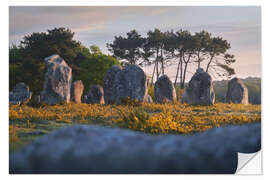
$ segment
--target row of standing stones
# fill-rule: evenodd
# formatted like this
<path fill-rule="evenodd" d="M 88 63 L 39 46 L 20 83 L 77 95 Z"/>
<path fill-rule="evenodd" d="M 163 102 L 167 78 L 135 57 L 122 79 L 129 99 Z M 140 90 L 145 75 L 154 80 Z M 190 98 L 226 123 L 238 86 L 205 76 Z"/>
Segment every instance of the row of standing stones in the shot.
<path fill-rule="evenodd" d="M 99 85 L 91 85 L 87 95 L 83 97 L 82 102 L 92 104 L 111 104 L 113 103 L 120 104 L 123 98 L 128 98 L 142 102 L 152 103 L 153 101 L 147 91 L 148 85 L 147 77 L 144 71 L 137 65 L 128 65 L 123 68 L 119 66 L 112 66 L 107 72 L 104 79 L 104 88 Z M 76 81 L 72 83 L 72 70 L 62 58 L 58 55 L 53 55 L 45 59 L 47 70 L 43 87 L 43 91 L 36 98 L 38 102 L 43 102 L 50 105 L 59 103 L 72 101 L 76 103 L 81 103 L 84 86 L 81 80 Z M 184 93 L 180 102 L 197 105 L 212 105 L 215 101 L 215 93 L 214 93 L 212 77 L 200 67 L 192 77 L 184 91 Z M 157 103 L 172 102 L 177 100 L 175 88 L 167 75 L 163 75 L 155 82 L 154 91 L 155 100 Z M 226 102 L 231 103 L 248 104 L 248 90 L 241 80 L 237 78 L 234 78 L 228 82 L 228 88 L 226 96 Z M 23 83 L 18 83 L 9 94 L 10 104 L 23 104 L 28 102 L 32 96 L 32 92 L 29 91 L 29 87 Z"/>
<path fill-rule="evenodd" d="M 155 136 L 149 136 L 145 134 L 116 128 L 108 128 L 96 126 L 76 126 L 62 128 L 39 138 L 29 145 L 17 152 L 10 154 L 9 159 L 9 170 L 11 174 L 37 173 L 41 174 L 50 173 L 78 173 L 82 174 L 89 173 L 145 173 L 185 173 L 235 173 L 237 166 L 237 152 L 254 153 L 261 148 L 260 123 L 242 126 L 217 128 L 194 136 L 161 135 Z M 146 76 L 142 69 L 135 65 L 127 65 L 123 69 L 119 66 L 113 66 L 107 73 L 104 80 L 104 93 L 102 87 L 98 85 L 91 86 L 87 96 L 82 99 L 88 103 L 121 103 L 121 98 L 126 97 L 149 102 L 150 97 L 147 92 L 147 81 Z M 47 66 L 43 90 L 39 100 L 50 104 L 73 101 L 80 104 L 84 87 L 82 81 L 76 81 L 72 83 L 72 69 L 56 54 L 45 59 Z M 212 80 L 210 75 L 199 68 L 185 90 L 182 102 L 197 104 L 214 104 L 214 93 Z M 156 81 L 154 89 L 155 101 L 159 103 L 170 101 L 176 101 L 176 94 L 174 86 L 165 74 Z M 247 89 L 238 79 L 234 79 L 229 82 L 227 100 L 236 103 L 247 103 Z M 10 102 L 16 104 L 25 103 L 31 98 L 32 94 L 24 83 L 18 83 L 10 94 Z"/>

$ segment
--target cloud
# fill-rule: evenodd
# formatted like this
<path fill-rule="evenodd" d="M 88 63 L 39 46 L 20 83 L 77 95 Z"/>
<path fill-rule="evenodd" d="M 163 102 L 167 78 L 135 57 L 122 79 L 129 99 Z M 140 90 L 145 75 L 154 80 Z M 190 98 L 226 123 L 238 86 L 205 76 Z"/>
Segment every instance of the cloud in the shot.
<path fill-rule="evenodd" d="M 261 36 L 260 7 L 185 7 L 181 6 L 171 7 L 163 7 L 133 6 L 121 7 L 113 6 L 109 7 L 91 6 L 67 6 L 63 7 L 47 6 L 18 7 L 14 6 L 9 8 L 9 21 L 10 43 L 20 41 L 24 35 L 34 32 L 39 32 L 56 27 L 66 27 L 75 32 L 75 39 L 81 41 L 84 45 L 88 46 L 92 44 L 96 44 L 102 48 L 103 52 L 108 53 L 106 44 L 113 41 L 114 36 L 124 35 L 132 29 L 136 29 L 141 34 L 145 36 L 148 30 L 152 30 L 156 27 L 163 31 L 184 29 L 189 30 L 192 32 L 197 32 L 201 30 L 206 30 L 210 32 L 215 36 L 220 36 L 229 41 L 232 47 L 230 52 L 236 55 L 238 61 L 236 64 L 239 74 L 245 74 L 245 63 L 252 64 L 256 64 L 256 73 L 260 72 L 259 66 L 261 57 L 260 53 L 261 49 Z"/>
<path fill-rule="evenodd" d="M 154 16 L 163 14 L 169 11 L 171 9 L 169 8 L 159 8 L 155 9 L 152 9 L 152 11 L 149 11 L 150 15 Z"/>
<path fill-rule="evenodd" d="M 40 7 L 18 7 L 14 6 L 10 8 L 10 18 L 9 22 L 10 34 L 11 37 L 17 35 L 23 35 L 26 33 L 30 33 L 34 31 L 44 31 L 50 28 L 63 26 L 71 28 L 77 32 L 84 31 L 102 30 L 106 27 L 106 23 L 115 20 L 124 16 L 135 16 L 139 15 L 152 16 L 159 15 L 168 11 L 168 8 L 156 7 L 48 7 L 44 6 Z"/>
<path fill-rule="evenodd" d="M 19 7 L 10 7 L 10 36 L 17 35 L 23 35 L 26 33 L 30 33 L 36 31 L 45 31 L 50 28 L 57 27 L 62 27 L 62 26 L 78 30 L 79 31 L 101 29 L 107 20 L 108 21 L 113 16 L 109 15 L 111 16 L 101 13 L 94 9 L 81 8 L 63 7 Z"/>

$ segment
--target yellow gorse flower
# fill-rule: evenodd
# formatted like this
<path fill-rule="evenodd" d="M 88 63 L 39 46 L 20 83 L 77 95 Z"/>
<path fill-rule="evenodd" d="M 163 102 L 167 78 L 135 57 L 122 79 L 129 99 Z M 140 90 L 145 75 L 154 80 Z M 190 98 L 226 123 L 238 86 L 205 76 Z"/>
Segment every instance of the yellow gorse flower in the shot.
<path fill-rule="evenodd" d="M 212 106 L 193 106 L 191 105 L 178 103 L 156 104 L 141 103 L 140 105 L 100 105 L 78 104 L 69 103 L 62 105 L 46 106 L 38 108 L 34 108 L 27 106 L 11 106 L 9 109 L 9 117 L 11 122 L 23 122 L 27 124 L 33 124 L 40 121 L 54 121 L 66 123 L 93 124 L 99 124 L 116 127 L 122 127 L 144 132 L 149 133 L 170 133 L 179 134 L 184 133 L 186 134 L 205 131 L 210 128 L 233 124 L 242 125 L 240 124 L 252 123 L 261 121 L 261 105 L 255 105 L 227 104 L 218 103 Z"/>

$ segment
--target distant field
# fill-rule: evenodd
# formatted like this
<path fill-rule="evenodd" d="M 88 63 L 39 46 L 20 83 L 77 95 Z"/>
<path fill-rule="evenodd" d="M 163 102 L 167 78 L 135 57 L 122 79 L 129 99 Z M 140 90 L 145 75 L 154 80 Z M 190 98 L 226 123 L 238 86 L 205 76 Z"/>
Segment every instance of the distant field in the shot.
<path fill-rule="evenodd" d="M 246 86 L 248 90 L 248 95 L 249 103 L 252 104 L 261 104 L 261 78 L 253 77 L 247 77 L 249 78 L 241 79 Z M 225 98 L 228 86 L 228 80 L 223 80 L 219 81 L 213 81 L 213 85 L 215 93 L 215 102 L 223 103 L 225 102 Z M 177 87 L 181 86 L 178 84 L 177 84 Z M 185 84 L 185 88 L 187 85 L 188 84 Z M 177 97 L 180 98 L 179 94 Z M 176 90 L 179 89 L 179 88 L 176 88 Z"/>
<path fill-rule="evenodd" d="M 250 78 L 241 79 L 246 86 L 248 90 L 249 102 L 251 104 L 261 104 L 261 78 L 249 77 Z M 216 98 L 216 102 L 225 102 L 225 97 L 227 90 L 228 81 L 224 80 L 220 81 L 213 81 L 215 93 Z"/>
<path fill-rule="evenodd" d="M 223 126 L 224 125 L 231 125 L 252 123 L 261 121 L 261 105 L 250 105 L 226 104 L 218 103 L 212 106 L 195 106 L 178 103 L 172 104 L 143 104 L 123 105 L 119 106 L 113 105 L 100 105 L 78 104 L 69 103 L 64 105 L 46 106 L 35 108 L 28 106 L 11 106 L 9 109 L 10 151 L 13 151 L 31 142 L 38 137 L 60 127 L 75 124 L 96 124 L 104 126 L 127 128 L 148 133 L 157 134 L 163 133 L 182 134 L 190 134 L 204 131 L 210 128 Z"/>

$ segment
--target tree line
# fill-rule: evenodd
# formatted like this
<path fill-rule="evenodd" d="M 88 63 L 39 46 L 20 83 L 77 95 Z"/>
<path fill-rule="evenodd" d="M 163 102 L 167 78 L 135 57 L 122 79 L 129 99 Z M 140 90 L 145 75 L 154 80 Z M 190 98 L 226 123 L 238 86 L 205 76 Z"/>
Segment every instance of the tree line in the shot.
<path fill-rule="evenodd" d="M 182 30 L 174 31 L 174 30 L 163 32 L 156 28 L 152 31 L 148 31 L 147 36 L 143 38 L 136 30 L 132 30 L 126 34 L 126 37 L 119 36 L 115 36 L 113 42 L 107 44 L 108 49 L 113 55 L 115 57 L 119 59 L 124 59 L 131 64 L 137 64 L 141 66 L 154 65 L 151 83 L 153 83 L 154 75 L 157 79 L 161 75 L 165 75 L 165 68 L 173 64 L 177 63 L 177 69 L 175 73 L 175 80 L 174 85 L 176 85 L 179 78 L 181 88 L 184 88 L 188 68 L 192 65 L 201 68 L 213 75 L 224 76 L 228 77 L 236 73 L 230 65 L 236 61 L 233 54 L 228 53 L 228 51 L 231 47 L 229 42 L 221 37 L 212 36 L 212 34 L 204 30 L 193 34 L 186 30 Z M 203 61 L 207 65 L 203 67 L 202 66 Z"/>
<path fill-rule="evenodd" d="M 162 32 L 158 29 L 148 31 L 146 37 L 142 37 L 135 29 L 127 33 L 125 37 L 119 36 L 115 36 L 113 42 L 107 44 L 108 49 L 112 54 L 112 56 L 103 54 L 98 46 L 94 45 L 87 47 L 80 42 L 74 39 L 74 32 L 67 28 L 60 27 L 49 30 L 45 32 L 35 32 L 25 36 L 19 44 L 10 46 L 9 51 L 9 72 L 10 90 L 19 82 L 24 82 L 30 86 L 31 91 L 37 94 L 42 90 L 45 72 L 45 65 L 44 58 L 54 54 L 59 54 L 69 65 L 72 69 L 73 73 L 73 80 L 82 80 L 85 86 L 85 93 L 88 89 L 89 85 L 94 84 L 103 85 L 103 79 L 108 69 L 114 65 L 120 65 L 120 60 L 125 60 L 129 63 L 144 66 L 154 65 L 153 71 L 151 77 L 153 82 L 154 77 L 158 78 L 161 75 L 165 74 L 165 69 L 173 64 L 177 64 L 177 69 L 175 73 L 175 84 L 180 81 L 180 87 L 183 88 L 186 78 L 187 71 L 190 66 L 202 67 L 202 62 L 207 62 L 204 69 L 213 75 L 224 76 L 229 76 L 235 73 L 233 68 L 231 68 L 231 64 L 235 62 L 234 55 L 227 53 L 231 45 L 221 37 L 213 37 L 209 32 L 205 31 L 198 32 L 193 34 L 187 30 L 171 31 Z"/>
<path fill-rule="evenodd" d="M 78 41 L 74 40 L 74 33 L 69 29 L 60 27 L 62 28 L 56 28 L 42 32 L 34 33 L 24 36 L 21 42 L 17 45 L 10 46 L 9 51 L 9 87 L 10 91 L 18 82 L 23 82 L 30 86 L 31 91 L 35 94 L 39 94 L 43 87 L 44 76 L 46 69 L 44 58 L 52 55 L 53 54 L 59 54 L 68 64 L 72 68 L 73 80 L 82 80 L 85 86 L 85 91 L 86 93 L 90 84 L 98 84 L 103 85 L 103 79 L 108 69 L 114 65 L 120 65 L 120 62 L 115 58 L 109 55 L 106 55 L 102 53 L 98 46 L 94 45 L 87 47 L 83 45 Z"/>

